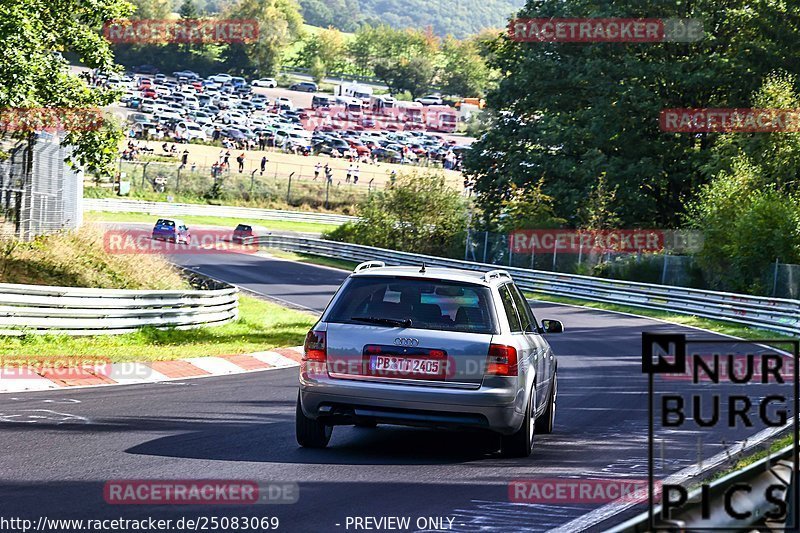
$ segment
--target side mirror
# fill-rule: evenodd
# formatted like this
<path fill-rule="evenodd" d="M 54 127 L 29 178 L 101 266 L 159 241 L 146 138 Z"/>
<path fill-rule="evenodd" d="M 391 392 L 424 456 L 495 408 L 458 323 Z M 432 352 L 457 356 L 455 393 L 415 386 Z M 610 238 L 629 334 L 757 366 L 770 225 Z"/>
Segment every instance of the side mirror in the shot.
<path fill-rule="evenodd" d="M 543 319 L 542 322 L 542 326 L 544 333 L 563 333 L 564 329 L 563 323 L 557 320 Z"/>

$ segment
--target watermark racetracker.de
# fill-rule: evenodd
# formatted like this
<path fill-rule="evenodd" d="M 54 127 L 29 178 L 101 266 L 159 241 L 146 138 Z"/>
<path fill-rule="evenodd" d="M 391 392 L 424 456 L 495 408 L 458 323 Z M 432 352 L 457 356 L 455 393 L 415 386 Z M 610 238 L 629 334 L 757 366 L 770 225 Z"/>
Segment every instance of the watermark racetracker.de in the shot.
<path fill-rule="evenodd" d="M 702 40 L 704 36 L 702 21 L 695 19 L 622 18 L 520 18 L 509 21 L 508 33 L 511 40 L 519 42 L 558 43 L 622 43 L 692 42 Z"/>
<path fill-rule="evenodd" d="M 698 133 L 731 132 L 800 132 L 800 109 L 754 108 L 671 108 L 662 110 L 659 117 L 659 124 L 662 131 L 669 132 Z"/>
<path fill-rule="evenodd" d="M 258 252 L 260 245 L 248 241 L 240 242 L 234 241 L 231 230 L 195 229 L 189 234 L 176 234 L 175 236 L 157 235 L 150 231 L 141 229 L 111 229 L 104 232 L 103 241 L 104 250 L 111 254 L 200 254 L 243 253 L 250 254 Z"/>
<path fill-rule="evenodd" d="M 299 502 L 299 485 L 294 482 L 260 482 L 253 480 L 197 479 L 171 480 L 146 479 L 120 479 L 107 481 L 103 488 L 103 497 L 106 503 L 112 505 L 243 505 L 266 504 L 293 504 Z"/>
<path fill-rule="evenodd" d="M 105 122 L 104 113 L 99 107 L 58 107 L 0 107 L 0 131 L 8 133 L 18 133 L 43 131 L 50 132 L 81 131 L 93 131 L 101 128 Z"/>
<path fill-rule="evenodd" d="M 259 28 L 258 21 L 250 19 L 223 19 L 210 18 L 206 19 L 152 19 L 130 20 L 110 20 L 105 22 L 103 29 L 103 35 L 110 42 L 116 44 L 160 44 L 173 43 L 196 44 L 219 43 L 250 43 L 256 41 L 259 36 Z"/>

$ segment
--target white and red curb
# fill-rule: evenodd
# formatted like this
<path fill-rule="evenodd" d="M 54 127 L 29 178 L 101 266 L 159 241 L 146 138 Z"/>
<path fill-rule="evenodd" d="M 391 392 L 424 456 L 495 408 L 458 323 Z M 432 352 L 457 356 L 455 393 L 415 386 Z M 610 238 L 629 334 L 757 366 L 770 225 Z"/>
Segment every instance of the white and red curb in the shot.
<path fill-rule="evenodd" d="M 83 369 L 78 373 L 43 367 L 32 370 L 20 371 L 0 368 L 0 393 L 52 390 L 73 387 L 89 387 L 149 383 L 255 372 L 298 366 L 303 350 L 302 346 L 238 355 L 199 357 L 166 361 L 112 363 L 97 371 Z"/>

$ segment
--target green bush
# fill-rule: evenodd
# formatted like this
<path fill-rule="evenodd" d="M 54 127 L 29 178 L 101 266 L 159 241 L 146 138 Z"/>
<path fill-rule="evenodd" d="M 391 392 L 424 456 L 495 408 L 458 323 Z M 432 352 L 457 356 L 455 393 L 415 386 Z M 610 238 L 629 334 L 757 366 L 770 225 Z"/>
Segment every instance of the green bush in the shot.
<path fill-rule="evenodd" d="M 440 256 L 454 256 L 463 255 L 464 232 L 467 222 L 467 207 L 461 194 L 447 185 L 443 176 L 430 173 L 414 173 L 399 176 L 395 185 L 384 192 L 374 194 L 358 208 L 359 221 L 345 224 L 326 234 L 325 238 L 345 242 Z"/>
<path fill-rule="evenodd" d="M 704 245 L 697 257 L 712 288 L 757 294 L 766 292 L 765 273 L 776 259 L 784 263 L 800 263 L 800 202 L 797 197 L 778 192 L 774 187 L 764 184 L 757 168 L 743 159 L 735 162 L 731 172 L 723 172 L 702 190 L 697 201 L 690 205 L 688 217 L 691 225 L 704 233 Z"/>

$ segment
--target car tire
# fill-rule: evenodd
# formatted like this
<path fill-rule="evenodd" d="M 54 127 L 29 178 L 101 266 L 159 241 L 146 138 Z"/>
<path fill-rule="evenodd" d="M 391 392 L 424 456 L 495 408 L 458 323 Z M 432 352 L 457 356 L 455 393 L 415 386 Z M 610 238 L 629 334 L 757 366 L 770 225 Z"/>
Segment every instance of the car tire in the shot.
<path fill-rule="evenodd" d="M 551 393 L 549 397 L 546 409 L 535 421 L 535 433 L 548 434 L 552 434 L 554 427 L 554 422 L 556 410 L 557 390 L 557 374 L 553 374 L 553 383 L 551 389 Z"/>
<path fill-rule="evenodd" d="M 302 409 L 299 390 L 296 406 L 296 440 L 300 446 L 308 448 L 325 448 L 329 443 L 332 433 L 333 426 L 325 424 L 318 420 L 312 419 L 306 416 Z"/>
<path fill-rule="evenodd" d="M 501 438 L 501 451 L 502 455 L 508 457 L 521 458 L 530 457 L 532 450 L 534 437 L 535 425 L 533 418 L 533 403 L 535 396 L 535 390 L 532 390 L 530 399 L 527 406 L 523 423 L 518 431 L 510 435 L 503 435 Z"/>

